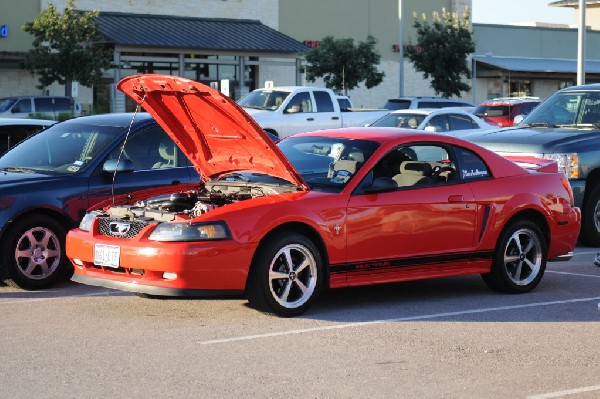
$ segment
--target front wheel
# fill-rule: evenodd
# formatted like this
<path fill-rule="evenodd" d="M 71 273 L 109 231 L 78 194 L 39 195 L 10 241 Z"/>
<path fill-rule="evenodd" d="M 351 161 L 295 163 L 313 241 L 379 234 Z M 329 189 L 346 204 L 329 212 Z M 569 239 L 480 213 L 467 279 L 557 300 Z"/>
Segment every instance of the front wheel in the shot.
<path fill-rule="evenodd" d="M 541 280 L 545 270 L 547 258 L 547 247 L 545 239 L 540 229 L 535 223 L 525 220 L 517 220 L 509 223 L 503 231 L 497 244 L 491 269 L 489 273 L 482 275 L 484 282 L 491 288 L 497 291 L 511 293 L 523 293 L 528 292 L 535 288 Z"/>
<path fill-rule="evenodd" d="M 14 223 L 6 233 L 1 246 L 1 250 L 4 282 L 8 285 L 30 290 L 46 288 L 54 284 L 61 278 L 66 275 L 69 269 L 65 254 L 65 242 L 66 230 L 60 223 L 49 217 L 42 215 L 31 215 Z"/>
<path fill-rule="evenodd" d="M 600 246 L 600 184 L 592 190 L 590 195 L 586 200 L 582 210 L 583 216 L 580 237 L 582 243 L 588 246 L 596 247 Z"/>
<path fill-rule="evenodd" d="M 321 290 L 323 283 L 323 262 L 321 253 L 311 240 L 298 233 L 289 232 L 270 239 L 260 247 L 257 253 L 250 272 L 246 293 L 250 305 L 262 311 L 273 313 L 282 317 L 290 317 L 304 313 L 314 302 Z"/>

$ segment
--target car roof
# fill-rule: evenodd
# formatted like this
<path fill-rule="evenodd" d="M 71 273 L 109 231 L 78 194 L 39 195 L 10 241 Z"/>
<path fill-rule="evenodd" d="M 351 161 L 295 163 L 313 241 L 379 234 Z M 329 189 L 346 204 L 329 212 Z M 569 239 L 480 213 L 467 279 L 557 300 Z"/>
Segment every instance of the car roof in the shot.
<path fill-rule="evenodd" d="M 537 97 L 509 97 L 505 98 L 496 98 L 484 101 L 481 105 L 511 105 L 532 102 L 537 103 L 541 102 L 541 99 Z"/>
<path fill-rule="evenodd" d="M 41 119 L 19 118 L 0 118 L 0 126 L 4 126 L 11 125 L 15 126 L 20 125 L 32 125 L 45 126 L 49 126 L 56 123 L 56 121 L 52 120 Z"/>
<path fill-rule="evenodd" d="M 588 84 L 568 87 L 566 88 L 559 91 L 571 91 L 590 90 L 600 90 L 600 83 L 594 83 L 592 84 Z"/>
<path fill-rule="evenodd" d="M 138 113 L 111 113 L 79 117 L 67 120 L 61 123 L 81 123 L 122 127 L 126 127 L 130 125 L 135 114 L 134 124 L 153 120 L 152 116 L 144 112 L 140 112 Z"/>

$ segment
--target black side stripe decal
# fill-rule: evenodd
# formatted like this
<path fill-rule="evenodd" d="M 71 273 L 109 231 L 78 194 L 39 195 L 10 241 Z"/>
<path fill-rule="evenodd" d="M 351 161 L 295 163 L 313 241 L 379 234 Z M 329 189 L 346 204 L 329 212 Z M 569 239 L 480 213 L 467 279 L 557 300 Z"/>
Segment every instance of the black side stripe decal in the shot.
<path fill-rule="evenodd" d="M 491 207 L 487 205 L 484 210 L 483 216 L 482 219 L 482 223 L 480 232 L 478 242 L 480 242 L 482 238 L 487 227 L 487 225 L 490 213 Z"/>
<path fill-rule="evenodd" d="M 493 251 L 480 251 L 477 252 L 445 254 L 426 257 L 421 257 L 397 259 L 385 259 L 372 261 L 368 262 L 350 263 L 332 264 L 330 270 L 330 274 L 345 273 L 371 271 L 402 268 L 414 266 L 433 265 L 463 261 L 484 260 L 493 258 Z"/>

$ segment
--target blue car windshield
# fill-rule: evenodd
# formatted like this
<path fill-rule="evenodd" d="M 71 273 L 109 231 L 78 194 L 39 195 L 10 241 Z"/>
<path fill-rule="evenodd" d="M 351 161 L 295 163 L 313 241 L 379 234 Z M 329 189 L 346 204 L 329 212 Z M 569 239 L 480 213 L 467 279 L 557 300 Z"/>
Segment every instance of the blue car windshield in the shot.
<path fill-rule="evenodd" d="M 3 112 L 8 110 L 17 100 L 13 98 L 3 98 L 1 99 L 0 100 L 0 112 Z"/>
<path fill-rule="evenodd" d="M 72 123 L 59 123 L 25 140 L 4 154 L 0 159 L 0 170 L 32 172 L 51 174 L 72 174 L 81 170 L 105 148 L 123 129 L 122 127 L 90 125 L 70 122 Z"/>
<path fill-rule="evenodd" d="M 291 136 L 280 141 L 277 145 L 305 181 L 315 191 L 340 192 L 352 179 L 379 146 L 379 143 L 367 140 L 330 137 L 307 136 Z"/>

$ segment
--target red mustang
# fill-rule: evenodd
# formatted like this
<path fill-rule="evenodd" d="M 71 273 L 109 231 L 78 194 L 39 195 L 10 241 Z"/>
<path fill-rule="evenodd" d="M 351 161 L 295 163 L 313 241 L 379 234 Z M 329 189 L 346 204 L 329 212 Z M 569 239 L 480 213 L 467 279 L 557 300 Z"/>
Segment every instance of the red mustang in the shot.
<path fill-rule="evenodd" d="M 528 159 L 531 170 L 469 142 L 447 136 L 394 128 L 350 128 L 293 135 L 275 144 L 237 104 L 217 91 L 187 79 L 158 75 L 142 75 L 125 78 L 117 87 L 150 112 L 196 167 L 204 181 L 189 187 L 171 186 L 117 198 L 105 207 L 86 214 L 79 228 L 68 232 L 66 253 L 75 266 L 74 281 L 155 296 L 194 296 L 244 293 L 253 307 L 282 316 L 293 316 L 305 312 L 325 287 L 333 288 L 481 273 L 486 284 L 497 291 L 518 293 L 532 290 L 541 280 L 548 260 L 570 258 L 580 229 L 580 210 L 574 206 L 570 186 L 553 161 Z"/>

